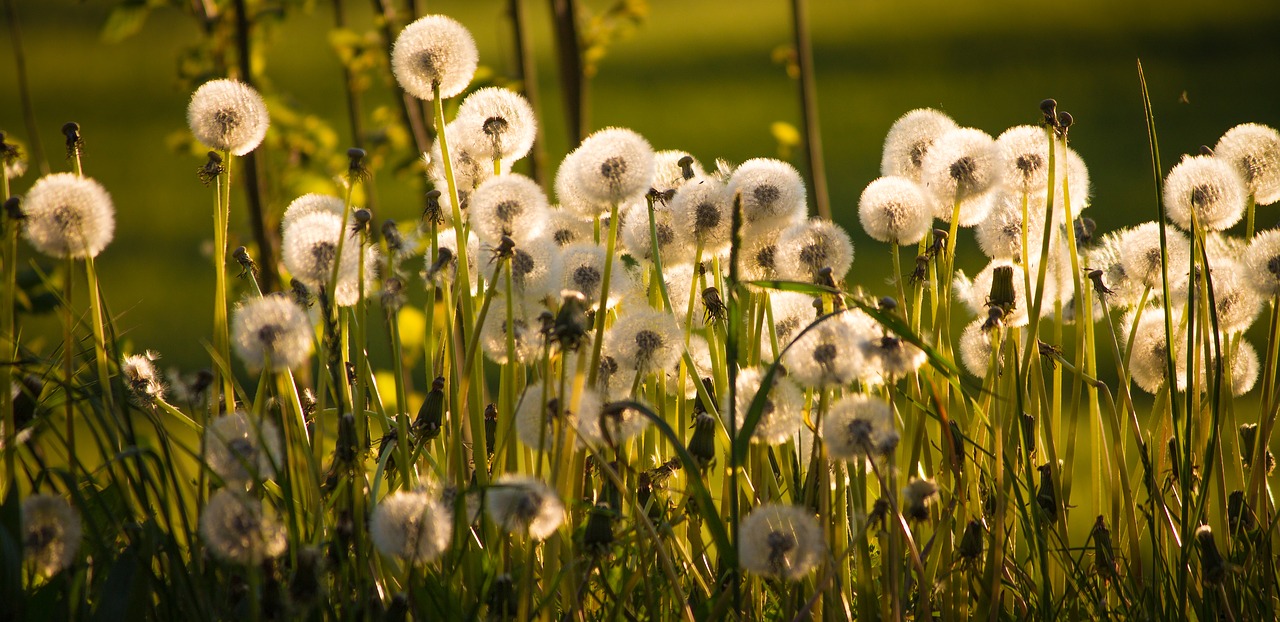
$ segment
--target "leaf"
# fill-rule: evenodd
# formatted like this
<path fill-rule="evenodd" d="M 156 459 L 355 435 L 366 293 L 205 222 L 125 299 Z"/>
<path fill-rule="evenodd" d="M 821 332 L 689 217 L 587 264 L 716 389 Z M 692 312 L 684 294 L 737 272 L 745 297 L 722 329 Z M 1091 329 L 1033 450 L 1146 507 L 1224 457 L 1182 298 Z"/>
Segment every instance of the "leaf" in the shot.
<path fill-rule="evenodd" d="M 102 41 L 109 43 L 118 43 L 132 36 L 141 30 L 150 12 L 150 7 L 140 3 L 131 2 L 114 8 L 109 15 L 100 34 Z"/>
<path fill-rule="evenodd" d="M 840 294 L 839 290 L 829 287 L 812 283 L 795 281 L 773 280 L 746 281 L 745 285 L 766 289 L 781 291 L 803 293 L 812 295 L 816 297 L 825 294 Z"/>

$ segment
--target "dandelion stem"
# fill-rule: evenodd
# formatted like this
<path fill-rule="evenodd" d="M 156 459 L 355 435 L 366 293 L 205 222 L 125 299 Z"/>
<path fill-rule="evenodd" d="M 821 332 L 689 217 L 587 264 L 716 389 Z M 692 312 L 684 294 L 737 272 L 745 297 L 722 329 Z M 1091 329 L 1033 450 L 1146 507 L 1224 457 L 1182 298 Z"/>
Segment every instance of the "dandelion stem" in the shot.
<path fill-rule="evenodd" d="M 606 250 L 605 261 L 600 289 L 600 297 L 595 316 L 595 333 L 593 337 L 592 355 L 590 361 L 588 385 L 595 386 L 598 376 L 607 312 L 607 305 L 619 227 L 619 209 L 618 202 L 613 202 L 610 208 L 610 217 L 608 233 L 606 240 Z"/>

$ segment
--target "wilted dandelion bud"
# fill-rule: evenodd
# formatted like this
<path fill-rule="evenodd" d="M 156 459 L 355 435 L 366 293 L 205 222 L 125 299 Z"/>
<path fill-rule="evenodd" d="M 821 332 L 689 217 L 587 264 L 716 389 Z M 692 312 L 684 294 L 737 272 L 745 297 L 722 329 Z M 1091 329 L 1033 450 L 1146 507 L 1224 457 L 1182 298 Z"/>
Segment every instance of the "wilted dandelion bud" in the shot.
<path fill-rule="evenodd" d="M 984 530 L 982 523 L 977 520 L 971 520 L 966 526 L 959 544 L 957 548 L 957 551 L 962 560 L 973 561 L 979 558 L 983 550 Z"/>
<path fill-rule="evenodd" d="M 66 153 L 68 158 L 72 158 L 78 156 L 81 152 L 84 146 L 84 142 L 79 124 L 75 122 L 67 122 L 62 127 L 62 132 L 65 137 Z"/>
<path fill-rule="evenodd" d="M 881 174 L 886 177 L 893 176 L 906 178 L 916 182 L 921 182 L 921 170 L 925 156 L 938 138 L 944 134 L 959 127 L 952 119 L 940 111 L 929 109 L 918 109 L 909 112 L 898 119 L 891 127 L 886 136 L 881 165 Z"/>
<path fill-rule="evenodd" d="M 26 155 L 20 145 L 10 140 L 4 132 L 0 132 L 0 165 L 3 169 L 2 174 L 9 179 L 20 177 L 26 172 L 27 166 Z"/>
<path fill-rule="evenodd" d="M 1091 531 L 1091 538 L 1094 542 L 1095 568 L 1101 577 L 1108 580 L 1117 579 L 1118 569 L 1110 531 L 1107 527 L 1103 515 L 1099 515 Z"/>
<path fill-rule="evenodd" d="M 197 171 L 197 176 L 199 180 L 203 185 L 207 186 L 226 171 L 222 156 L 215 151 L 208 151 L 205 164 L 200 167 Z"/>
<path fill-rule="evenodd" d="M 1231 128 L 1221 137 L 1214 149 L 1215 157 L 1231 162 L 1242 175 L 1255 202 L 1260 205 L 1269 205 L 1280 201 L 1280 132 L 1267 126 L 1251 123 L 1247 123 Z"/>
<path fill-rule="evenodd" d="M 715 419 L 704 411 L 694 416 L 692 426 L 694 431 L 688 443 L 687 450 L 699 467 L 704 470 L 714 462 L 716 455 L 715 437 L 718 425 Z"/>
<path fill-rule="evenodd" d="M 730 197 L 741 197 L 741 212 L 744 225 L 780 229 L 803 220 L 807 212 L 804 182 L 799 173 L 792 165 L 776 159 L 756 158 L 743 163 L 735 169 L 729 180 L 727 191 Z"/>
<path fill-rule="evenodd" d="M 700 164 L 689 153 L 678 150 L 663 150 L 655 153 L 655 175 L 650 188 L 659 194 L 665 194 L 677 190 L 696 178 L 701 181 L 707 178 Z"/>
<path fill-rule="evenodd" d="M 1244 213 L 1248 196 L 1244 178 L 1231 162 L 1216 157 L 1196 156 L 1186 157 L 1177 165 L 1173 167 L 1165 178 L 1163 195 L 1169 219 L 1185 231 L 1191 231 L 1192 214 L 1200 226 L 1209 231 L 1217 231 L 1229 228 L 1240 220 Z"/>
<path fill-rule="evenodd" d="M 421 565 L 435 560 L 448 548 L 453 530 L 452 512 L 426 492 L 397 491 L 386 497 L 375 507 L 370 522 L 370 534 L 376 548 L 384 555 L 404 560 L 413 565 Z"/>
<path fill-rule="evenodd" d="M 1202 568 L 1202 582 L 1207 585 L 1219 585 L 1224 581 L 1227 570 L 1227 565 L 1215 542 L 1211 528 L 1207 525 L 1202 525 L 1195 530 L 1195 537 L 1201 560 Z"/>
<path fill-rule="evenodd" d="M 783 231 L 778 240 L 778 249 L 775 260 L 780 276 L 788 279 L 818 282 L 818 272 L 824 268 L 831 268 L 833 276 L 842 279 L 853 263 L 854 249 L 850 237 L 841 227 L 828 220 L 815 219 L 791 227 Z"/>
<path fill-rule="evenodd" d="M 1061 134 L 1065 135 L 1067 130 L 1074 124 L 1074 118 L 1069 112 L 1063 111 L 1059 111 L 1057 118 L 1057 125 Z"/>
<path fill-rule="evenodd" d="M 211 470 L 226 483 L 250 483 L 257 479 L 266 480 L 274 478 L 277 466 L 284 466 L 279 432 L 276 426 L 269 420 L 254 421 L 241 410 L 215 419 L 206 427 L 205 440 L 207 451 L 206 462 Z"/>
<path fill-rule="evenodd" d="M 368 153 L 363 149 L 354 147 L 347 150 L 348 164 L 346 175 L 346 179 L 347 183 L 353 185 L 358 182 L 367 181 L 370 175 L 370 173 L 365 160 Z"/>
<path fill-rule="evenodd" d="M 498 478 L 485 491 L 486 510 L 490 518 L 500 527 L 512 533 L 526 535 L 533 540 L 542 541 L 554 534 L 566 518 L 565 509 L 554 489 L 540 480 L 529 477 L 507 474 Z"/>
<path fill-rule="evenodd" d="M 1243 424 L 1239 428 L 1241 458 L 1243 463 L 1246 468 L 1252 468 L 1258 428 L 1258 424 Z M 1263 466 L 1266 473 L 1269 474 L 1274 470 L 1275 462 L 1271 451 L 1267 448 L 1264 452 L 1264 458 L 1265 462 Z"/>
<path fill-rule="evenodd" d="M 1056 126 L 1057 122 L 1057 103 L 1055 99 L 1051 98 L 1046 98 L 1040 102 L 1039 108 L 1043 114 L 1045 124 L 1052 126 Z"/>
<path fill-rule="evenodd" d="M 96 257 L 112 239 L 115 225 L 113 204 L 106 190 L 96 181 L 69 173 L 57 173 L 42 177 L 31 187 L 22 203 L 24 235 L 36 250 L 55 258 L 85 258 Z"/>
<path fill-rule="evenodd" d="M 923 521 L 929 519 L 929 509 L 937 497 L 938 493 L 938 487 L 931 479 L 915 479 L 902 489 L 903 508 L 902 512 L 905 517 L 917 521 Z"/>
<path fill-rule="evenodd" d="M 163 400 L 166 387 L 162 377 L 155 367 L 154 362 L 159 359 L 159 354 L 153 351 L 148 350 L 144 354 L 127 356 L 121 361 L 120 368 L 128 387 L 141 403 L 145 405 L 151 405 L 157 400 Z"/>
<path fill-rule="evenodd" d="M 521 95 L 508 89 L 497 87 L 485 87 L 468 94 L 461 104 L 453 124 L 458 127 L 460 143 L 469 151 L 479 154 L 488 154 L 492 160 L 514 161 L 524 157 L 530 151 L 536 137 L 537 121 L 530 103 Z"/>
<path fill-rule="evenodd" d="M 874 460 L 891 455 L 896 448 L 900 437 L 894 426 L 892 411 L 889 405 L 884 401 L 861 394 L 849 394 L 835 402 L 823 420 L 823 439 L 831 459 L 851 462 L 861 460 Z"/>
<path fill-rule="evenodd" d="M 440 97 L 449 98 L 461 93 L 473 78 L 478 62 L 478 53 L 474 39 L 468 29 L 455 20 L 443 15 L 429 15 L 418 19 L 405 27 L 397 37 L 391 52 L 391 67 L 396 80 L 404 90 L 420 100 L 434 101 L 433 86 L 438 86 Z"/>
<path fill-rule="evenodd" d="M 366 235 L 371 232 L 371 228 L 370 224 L 373 216 L 371 211 L 365 208 L 361 208 L 354 211 L 352 215 L 352 232 L 359 234 Z"/>
<path fill-rule="evenodd" d="M 615 517 L 615 512 L 606 503 L 598 503 L 590 509 L 583 535 L 583 547 L 594 554 L 602 554 L 608 551 L 614 541 L 614 535 L 612 523 Z"/>
<path fill-rule="evenodd" d="M 932 198 L 915 182 L 908 178 L 886 176 L 873 181 L 862 192 L 858 206 L 861 225 L 868 235 L 879 241 L 893 244 L 910 245 L 918 243 L 929 231 L 933 216 Z"/>
<path fill-rule="evenodd" d="M 603 204 L 616 204 L 630 197 L 642 194 L 650 188 L 655 174 L 654 152 L 648 142 L 636 132 L 622 128 L 606 128 L 589 135 L 574 153 L 571 174 L 576 178 L 576 186 L 588 200 Z M 571 163 L 567 157 L 563 167 Z"/>
<path fill-rule="evenodd" d="M 973 226 L 982 220 L 991 209 L 994 197 L 989 192 L 1002 181 L 999 151 L 994 140 L 987 133 L 971 128 L 961 128 L 942 134 L 928 151 L 922 163 L 921 182 L 935 197 L 934 216 L 946 222 L 951 221 L 955 203 L 960 202 L 959 226 Z"/>
<path fill-rule="evenodd" d="M 1049 139 L 1043 128 L 1027 125 L 1012 127 L 996 138 L 996 147 L 999 152 L 1003 182 L 1021 195 L 1047 189 Z"/>
<path fill-rule="evenodd" d="M 231 330 L 236 352 L 250 369 L 259 370 L 268 365 L 272 371 L 282 371 L 296 368 L 305 363 L 310 355 L 313 347 L 313 329 L 305 311 L 293 300 L 283 295 L 272 295 L 245 301 L 234 313 Z"/>
<path fill-rule="evenodd" d="M 210 551 L 221 560 L 245 566 L 251 566 L 283 554 L 287 548 L 286 529 L 274 515 L 270 513 L 259 500 L 242 491 L 223 488 L 211 496 L 200 518 L 200 531 Z"/>
<path fill-rule="evenodd" d="M 1059 516 L 1060 507 L 1056 490 L 1052 476 L 1052 470 L 1049 464 L 1039 466 L 1040 480 L 1036 496 L 1036 503 L 1044 514 L 1046 520 L 1050 523 L 1056 522 Z"/>
<path fill-rule="evenodd" d="M 445 386 L 445 377 L 438 376 L 432 381 L 432 386 L 419 410 L 413 424 L 414 431 L 423 439 L 432 439 L 439 435 L 442 428 L 445 396 L 443 390 Z"/>
<path fill-rule="evenodd" d="M 739 371 L 736 380 L 736 416 L 740 427 L 748 414 L 753 401 L 762 390 L 766 395 L 764 408 L 750 439 L 753 444 L 775 445 L 787 442 L 802 424 L 804 397 L 802 391 L 786 376 L 776 375 L 768 388 L 762 385 L 765 375 L 760 368 L 747 368 Z M 729 414 L 729 403 L 721 405 L 721 416 L 727 421 Z"/>
<path fill-rule="evenodd" d="M 1228 524 L 1232 533 L 1252 531 L 1256 525 L 1254 513 L 1246 501 L 1243 491 L 1237 490 L 1230 494 L 1228 500 Z"/>
<path fill-rule="evenodd" d="M 188 108 L 188 124 L 196 139 L 209 148 L 228 152 L 237 156 L 242 156 L 256 149 L 265 136 L 270 122 L 267 106 L 258 92 L 248 85 L 234 80 L 220 79 L 208 82 L 199 87 L 193 95 Z"/>
<path fill-rule="evenodd" d="M 51 576 L 70 566 L 74 562 L 81 543 L 82 533 L 81 519 L 75 510 L 63 497 L 45 494 L 34 494 L 25 499 L 21 506 L 24 557 L 40 574 Z"/>
<path fill-rule="evenodd" d="M 1035 295 L 1034 290 L 1029 297 L 1024 290 L 1026 286 L 1023 267 L 1008 260 L 993 260 L 969 282 L 964 278 L 962 273 L 957 273 L 954 297 L 964 300 L 976 315 L 987 315 L 987 309 L 994 304 L 1001 309 L 1004 323 L 1008 326 L 1025 326 L 1028 322 L 1028 301 Z M 1059 294 L 1059 288 L 1055 279 L 1045 278 L 1042 313 L 1049 313 Z M 1038 283 L 1033 271 L 1031 281 L 1033 287 Z M 997 280 L 998 273 L 1004 275 Z"/>
<path fill-rule="evenodd" d="M 767 504 L 754 509 L 743 519 L 739 529 L 739 563 L 745 571 L 765 577 L 794 581 L 801 580 L 823 562 L 826 552 L 826 544 L 817 520 L 807 509 L 795 506 L 775 504 Z"/>

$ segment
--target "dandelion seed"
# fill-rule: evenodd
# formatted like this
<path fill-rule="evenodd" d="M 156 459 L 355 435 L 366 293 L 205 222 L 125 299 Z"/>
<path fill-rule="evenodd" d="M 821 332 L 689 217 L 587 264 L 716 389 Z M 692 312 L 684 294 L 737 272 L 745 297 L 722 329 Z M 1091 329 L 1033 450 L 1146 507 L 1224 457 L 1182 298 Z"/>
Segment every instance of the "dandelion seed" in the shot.
<path fill-rule="evenodd" d="M 626 369 L 634 369 L 642 373 L 662 370 L 674 365 L 681 354 L 681 332 L 670 313 L 638 306 L 619 314 L 619 319 L 605 336 L 606 347 L 617 359 L 620 366 Z"/>
<path fill-rule="evenodd" d="M 431 495 L 425 492 L 398 491 L 389 495 L 378 503 L 371 516 L 369 531 L 374 545 L 383 555 L 404 560 L 414 565 L 426 564 L 438 559 L 449 547 L 453 523 L 452 512 Z"/>
<path fill-rule="evenodd" d="M 1249 281 L 1259 295 L 1270 298 L 1280 294 L 1280 229 L 1272 229 L 1257 233 L 1250 243 L 1243 259 L 1246 272 L 1252 276 Z"/>
<path fill-rule="evenodd" d="M 1001 182 L 1000 156 L 994 140 L 984 132 L 969 127 L 949 131 L 937 139 L 924 158 L 921 171 L 921 184 L 935 196 L 934 216 L 945 222 L 951 222 L 955 202 L 960 201 L 959 226 L 974 226 L 990 212 L 994 197 L 991 190 Z"/>
<path fill-rule="evenodd" d="M 754 225 L 758 228 L 772 227 L 781 229 L 801 221 L 805 218 L 807 210 L 805 185 L 798 171 L 788 163 L 776 159 L 756 158 L 744 162 L 734 170 L 728 184 L 727 191 L 730 197 L 740 196 L 743 225 Z"/>
<path fill-rule="evenodd" d="M 207 451 L 206 462 L 212 472 L 229 485 L 233 483 L 251 483 L 257 479 L 266 480 L 275 478 L 276 466 L 283 466 L 283 456 L 279 432 L 276 426 L 268 420 L 254 421 L 242 410 L 214 419 L 206 429 L 205 440 Z"/>
<path fill-rule="evenodd" d="M 572 163 L 568 157 L 562 167 L 572 164 L 571 174 L 576 177 L 576 187 L 587 200 L 600 204 L 615 204 L 644 193 L 651 187 L 655 172 L 654 153 L 648 142 L 634 131 L 621 128 L 606 128 L 589 135 L 574 153 Z"/>
<path fill-rule="evenodd" d="M 468 212 L 472 228 L 482 242 L 497 246 L 503 236 L 512 238 L 518 243 L 538 236 L 542 233 L 546 218 L 545 213 L 548 209 L 546 197 L 536 182 L 520 174 L 508 174 L 488 179 L 480 184 L 471 195 Z"/>
<path fill-rule="evenodd" d="M 159 354 L 153 351 L 148 350 L 144 354 L 127 356 L 121 361 L 120 368 L 129 389 L 144 405 L 149 405 L 158 400 L 163 400 L 166 388 L 165 382 L 155 367 L 154 362 L 159 359 Z"/>
<path fill-rule="evenodd" d="M 1214 149 L 1214 157 L 1231 162 L 1243 176 L 1256 203 L 1260 205 L 1270 205 L 1280 201 L 1280 133 L 1274 129 L 1260 124 L 1247 123 L 1231 128 L 1221 137 Z"/>
<path fill-rule="evenodd" d="M 938 495 L 938 486 L 930 479 L 915 479 L 902 489 L 903 515 L 911 520 L 922 521 L 929 519 L 929 509 Z"/>
<path fill-rule="evenodd" d="M 1011 127 L 996 138 L 996 145 L 1000 158 L 1000 165 L 1003 171 L 1001 176 L 1005 183 L 1018 194 L 1026 194 L 1046 190 L 1048 183 L 1049 140 L 1044 129 L 1028 125 Z"/>
<path fill-rule="evenodd" d="M 571 431 L 577 428 L 580 417 L 597 417 L 602 405 L 598 393 L 589 389 L 584 389 L 576 396 L 572 394 L 573 381 L 566 381 L 565 389 L 571 393 L 563 399 L 556 395 L 555 388 L 540 382 L 530 384 L 526 389 L 516 410 L 515 425 L 517 436 L 525 445 L 535 450 L 548 451 L 554 447 L 561 435 L 568 435 L 575 439 L 574 446 L 581 446 L 581 441 Z M 578 404 L 574 408 L 575 397 Z"/>
<path fill-rule="evenodd" d="M 314 334 L 311 323 L 304 310 L 289 298 L 283 295 L 272 295 L 246 301 L 235 311 L 232 322 L 232 332 L 236 352 L 250 369 L 259 370 L 269 365 L 272 371 L 282 371 L 296 368 L 306 363 L 312 351 Z"/>
<path fill-rule="evenodd" d="M 536 541 L 545 540 L 556 532 L 565 519 L 565 509 L 554 489 L 540 480 L 529 477 L 506 474 L 498 478 L 485 492 L 486 511 L 491 519 L 500 527 L 510 532 L 527 536 Z"/>
<path fill-rule="evenodd" d="M 285 208 L 281 222 L 282 231 L 288 229 L 296 222 L 303 217 L 313 213 L 329 213 L 341 217 L 345 208 L 343 200 L 333 196 L 314 193 L 309 193 L 296 198 Z"/>
<path fill-rule="evenodd" d="M 69 173 L 57 173 L 42 177 L 32 186 L 22 203 L 25 236 L 35 249 L 53 258 L 85 258 L 96 257 L 111 242 L 114 231 L 114 209 L 110 196 L 98 182 Z"/>
<path fill-rule="evenodd" d="M 223 488 L 210 497 L 200 518 L 200 531 L 210 551 L 221 560 L 245 566 L 252 566 L 283 554 L 287 547 L 286 530 L 283 524 L 263 506 L 262 502 L 242 491 Z"/>
<path fill-rule="evenodd" d="M 783 359 L 791 377 L 804 387 L 814 388 L 843 386 L 861 378 L 864 367 L 859 343 L 872 336 L 874 322 L 860 311 L 847 311 L 823 321 L 799 337 L 791 348 L 784 354 Z"/>
<path fill-rule="evenodd" d="M 776 504 L 766 504 L 755 509 L 743 519 L 739 527 L 739 558 L 741 566 L 748 572 L 765 577 L 794 581 L 801 580 L 822 563 L 827 549 L 822 530 L 814 516 L 802 507 Z"/>
<path fill-rule="evenodd" d="M 867 234 L 878 241 L 893 244 L 910 245 L 918 243 L 929 232 L 934 210 L 931 197 L 915 182 L 905 177 L 881 177 L 868 185 L 862 192 L 858 206 L 860 223 Z"/>
<path fill-rule="evenodd" d="M 1244 178 L 1231 162 L 1211 156 L 1186 157 L 1167 174 L 1164 184 L 1164 201 L 1169 219 L 1185 231 L 1191 231 L 1192 215 L 1202 228 L 1211 231 L 1217 231 L 1229 228 L 1238 222 L 1244 214 L 1248 193 Z"/>
<path fill-rule="evenodd" d="M 830 459 L 843 461 L 872 460 L 891 455 L 898 445 L 899 435 L 894 426 L 892 411 L 886 402 L 861 394 L 849 394 L 833 403 L 822 422 L 823 430 L 822 436 Z"/>
<path fill-rule="evenodd" d="M 37 572 L 46 576 L 52 576 L 71 566 L 76 558 L 82 540 L 82 527 L 80 517 L 72 506 L 63 497 L 45 494 L 35 494 L 26 498 L 21 504 L 21 517 L 23 532 L 23 544 L 25 560 L 34 565 Z"/>
<path fill-rule="evenodd" d="M 780 276 L 786 279 L 819 282 L 819 272 L 824 268 L 831 268 L 834 277 L 842 280 L 853 262 L 854 251 L 852 241 L 843 229 L 829 220 L 814 219 L 787 229 L 779 235 L 775 262 Z"/>
<path fill-rule="evenodd" d="M 933 109 L 916 109 L 905 114 L 893 123 L 886 136 L 881 165 L 881 174 L 886 177 L 902 177 L 917 182 L 921 182 L 921 170 L 925 157 L 937 139 L 947 132 L 958 128 L 957 124 L 945 114 Z"/>
<path fill-rule="evenodd" d="M 786 376 L 776 375 L 769 387 L 763 389 L 764 371 L 758 368 L 747 368 L 739 371 L 736 381 L 736 411 L 739 424 L 744 421 L 757 394 L 763 390 L 766 394 L 765 404 L 760 418 L 752 433 L 751 442 L 766 445 L 777 445 L 787 442 L 802 424 L 804 397 L 802 391 Z M 730 411 L 726 395 L 721 408 L 721 416 L 727 420 Z"/>
<path fill-rule="evenodd" d="M 1023 213 L 1022 208 L 1023 194 L 1006 191 L 1001 191 L 996 196 L 991 213 L 975 227 L 975 234 L 980 248 L 985 255 L 992 259 L 1003 259 L 1021 262 L 1022 254 Z M 1027 250 L 1028 258 L 1033 263 L 1037 262 L 1042 246 L 1044 231 L 1043 207 L 1045 194 L 1039 193 L 1026 198 L 1028 203 L 1026 230 L 1028 246 Z"/>
<path fill-rule="evenodd" d="M 531 149 L 537 135 L 537 121 L 528 99 L 513 91 L 498 87 L 485 87 L 468 94 L 461 104 L 454 122 L 460 132 L 459 144 L 469 151 L 478 154 L 491 154 L 491 160 L 515 161 L 525 157 Z"/>
<path fill-rule="evenodd" d="M 478 62 L 478 53 L 474 39 L 468 29 L 455 20 L 443 15 L 429 15 L 418 19 L 405 27 L 397 37 L 391 52 L 392 71 L 401 87 L 412 96 L 425 101 L 434 101 L 433 85 L 438 85 L 440 97 L 449 98 L 461 93 L 473 78 Z"/>
<path fill-rule="evenodd" d="M 1166 339 L 1163 311 L 1154 309 L 1143 310 L 1136 320 L 1137 326 L 1132 349 L 1129 353 L 1129 371 L 1133 380 L 1142 390 L 1155 395 L 1166 382 L 1167 359 L 1170 352 L 1169 343 Z M 1175 326 L 1174 332 L 1177 346 L 1174 352 L 1175 370 L 1175 385 L 1178 391 L 1185 390 L 1186 364 L 1185 331 L 1180 335 Z"/>
<path fill-rule="evenodd" d="M 265 137 L 270 121 L 267 107 L 261 96 L 252 87 L 235 80 L 220 79 L 205 83 L 195 91 L 188 107 L 188 124 L 195 138 L 209 148 L 221 151 L 228 151 L 235 156 L 242 156 L 256 149 Z"/>

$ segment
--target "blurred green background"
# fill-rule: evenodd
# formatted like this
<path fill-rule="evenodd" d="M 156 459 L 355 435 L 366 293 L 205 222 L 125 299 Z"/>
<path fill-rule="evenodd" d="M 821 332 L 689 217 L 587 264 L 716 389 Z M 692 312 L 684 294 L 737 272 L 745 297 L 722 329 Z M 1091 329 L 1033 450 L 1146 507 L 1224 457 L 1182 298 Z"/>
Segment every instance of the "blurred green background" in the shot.
<path fill-rule="evenodd" d="M 919 106 L 938 107 L 963 124 L 997 134 L 1008 126 L 1038 121 L 1038 101 L 1051 96 L 1078 121 L 1070 136 L 1091 169 L 1094 217 L 1101 231 L 1154 218 L 1152 174 L 1136 68 L 1141 58 L 1151 90 L 1165 168 L 1237 123 L 1252 121 L 1280 127 L 1280 3 L 1273 0 L 1024 2 L 812 0 L 811 20 L 823 136 L 834 216 L 853 233 L 858 250 L 852 280 L 874 291 L 887 291 L 888 250 L 857 230 L 856 201 L 863 187 L 877 176 L 882 137 L 897 116 Z M 58 129 L 68 120 L 80 122 L 86 141 L 85 170 L 111 190 L 118 212 L 117 236 L 97 262 L 117 325 L 132 350 L 157 349 L 167 364 L 192 369 L 208 365 L 203 344 L 211 328 L 213 275 L 208 256 L 213 193 L 196 180 L 202 153 L 181 144 L 191 83 L 180 78 L 181 56 L 203 37 L 195 18 L 168 3 L 127 15 L 146 17 L 135 34 L 115 43 L 104 40 L 103 29 L 120 1 L 10 0 L 18 12 L 41 139 L 53 171 L 67 170 Z M 625 6 L 644 20 L 619 28 L 591 83 L 591 127 L 631 126 L 659 148 L 684 148 L 709 165 L 717 156 L 733 161 L 780 154 L 772 123 L 800 124 L 796 85 L 774 52 L 791 41 L 789 3 L 784 0 L 634 0 Z M 259 12 L 264 92 L 287 108 L 294 129 L 316 139 L 319 159 L 278 163 L 319 174 L 276 169 L 266 205 L 275 219 L 300 188 L 321 187 L 343 164 L 339 155 L 351 144 L 339 57 L 333 44 L 333 2 L 250 2 Z M 452 15 L 474 31 L 482 61 L 498 79 L 514 74 L 514 53 L 505 0 L 426 1 L 425 10 Z M 543 100 L 549 162 L 555 162 L 566 151 L 548 2 L 526 2 Z M 419 215 L 421 182 L 395 169 L 413 156 L 403 150 L 389 154 L 375 175 L 379 217 L 411 222 Z M 20 110 L 11 33 L 6 24 L 0 52 L 0 128 L 29 143 Z M 375 30 L 369 2 L 345 2 L 346 21 L 358 38 Z M 58 339 L 56 320 L 34 318 L 24 325 L 29 344 Z M 233 245 L 251 240 L 244 218 L 244 197 L 238 191 L 233 201 Z M 368 116 L 389 102 L 387 84 L 377 77 L 366 94 Z M 984 264 L 968 233 L 961 237 L 961 265 L 973 271 Z M 585 2 L 584 23 L 614 7 L 615 2 Z M 1263 207 L 1259 226 L 1271 226 L 1280 214 Z M 34 170 L 14 183 L 22 194 L 37 177 Z M 56 262 L 35 258 L 52 271 Z"/>

